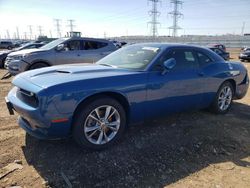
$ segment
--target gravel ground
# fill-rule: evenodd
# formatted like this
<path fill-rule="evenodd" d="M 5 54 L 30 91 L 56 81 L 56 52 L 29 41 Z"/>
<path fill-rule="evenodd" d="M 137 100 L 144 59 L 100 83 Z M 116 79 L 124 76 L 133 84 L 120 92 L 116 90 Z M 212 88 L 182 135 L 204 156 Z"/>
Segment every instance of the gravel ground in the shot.
<path fill-rule="evenodd" d="M 224 187 L 250 187 L 250 91 L 244 99 L 234 102 L 233 107 L 227 115 L 215 115 L 205 111 L 179 113 L 172 116 L 138 125 L 131 126 L 120 143 L 105 151 L 95 151 L 81 150 L 71 139 L 56 141 L 40 141 L 27 135 L 16 123 L 17 115 L 9 116 L 4 102 L 4 98 L 11 87 L 11 79 L 0 82 L 0 178 L 0 187 L 9 187 L 13 186 L 30 187 L 150 187 L 213 187 L 217 188 Z M 15 169 L 4 177 L 1 176 L 10 166 L 14 168 L 16 163 L 23 168 Z M 0 70 L 0 77 L 4 74 L 5 70 Z M 233 51 L 233 57 L 237 57 L 237 52 Z M 245 63 L 249 71 L 250 63 Z"/>

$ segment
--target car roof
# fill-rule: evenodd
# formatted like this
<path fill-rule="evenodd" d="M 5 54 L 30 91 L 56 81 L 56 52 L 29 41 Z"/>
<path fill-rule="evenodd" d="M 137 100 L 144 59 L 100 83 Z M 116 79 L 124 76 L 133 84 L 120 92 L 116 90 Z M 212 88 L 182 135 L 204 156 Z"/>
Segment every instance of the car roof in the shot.
<path fill-rule="evenodd" d="M 207 47 L 205 47 L 194 45 L 185 44 L 175 43 L 139 43 L 135 44 L 132 45 L 142 45 L 146 46 L 146 45 L 151 47 L 155 47 L 163 49 L 172 48 L 174 47 L 179 48 L 181 47 L 186 48 L 201 49 L 206 49 L 207 51 Z"/>

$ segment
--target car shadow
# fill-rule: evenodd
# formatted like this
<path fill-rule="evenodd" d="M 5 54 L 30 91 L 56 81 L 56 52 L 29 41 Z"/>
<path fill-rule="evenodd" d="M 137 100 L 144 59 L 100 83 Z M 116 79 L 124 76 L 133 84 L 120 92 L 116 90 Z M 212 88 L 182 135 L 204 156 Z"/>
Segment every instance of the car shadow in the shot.
<path fill-rule="evenodd" d="M 242 159 L 246 157 L 250 156 L 250 106 L 236 102 L 228 114 L 224 115 L 215 115 L 205 111 L 191 112 L 177 114 L 163 119 L 159 119 L 143 125 L 131 126 L 120 143 L 104 151 L 96 151 L 82 150 L 76 145 L 72 139 L 56 141 L 41 141 L 26 135 L 26 145 L 22 148 L 28 164 L 33 166 L 44 179 L 48 181 L 49 185 L 53 187 L 67 187 L 62 175 L 63 173 L 74 187 L 160 187 L 168 185 L 177 181 L 212 164 L 229 161 L 243 167 L 249 166 L 250 164 Z"/>

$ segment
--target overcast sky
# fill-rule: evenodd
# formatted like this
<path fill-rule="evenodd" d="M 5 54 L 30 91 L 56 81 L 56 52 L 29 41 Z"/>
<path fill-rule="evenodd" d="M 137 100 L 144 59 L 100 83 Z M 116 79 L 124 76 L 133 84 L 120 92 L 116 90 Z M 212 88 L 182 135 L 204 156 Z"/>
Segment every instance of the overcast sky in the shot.
<path fill-rule="evenodd" d="M 69 29 L 67 20 L 74 19 L 76 27 L 73 29 L 82 32 L 84 36 L 99 37 L 103 37 L 105 32 L 107 37 L 126 35 L 150 35 L 150 27 L 146 24 L 151 19 L 147 12 L 151 9 L 151 4 L 144 0 L 55 0 L 0 0 L 0 37 L 4 38 L 7 34 L 8 29 L 12 38 L 18 26 L 20 35 L 23 36 L 25 31 L 29 36 L 29 30 L 28 25 L 32 25 L 32 29 L 33 35 L 38 35 L 38 25 L 42 26 L 43 34 L 50 36 L 50 30 L 54 38 L 57 35 L 53 19 L 57 18 L 61 20 L 61 29 L 64 36 Z M 250 0 L 183 0 L 183 5 L 180 9 L 184 16 L 179 19 L 179 26 L 184 29 L 178 30 L 178 35 L 189 34 L 204 34 L 208 35 L 225 34 L 229 33 L 234 34 L 240 34 L 245 21 L 245 33 L 250 33 Z M 170 4 L 170 0 L 163 0 L 159 4 L 158 8 L 161 13 L 158 19 L 161 24 L 157 27 L 159 35 L 169 35 L 169 28 L 172 24 L 172 18 L 168 13 L 174 8 Z"/>

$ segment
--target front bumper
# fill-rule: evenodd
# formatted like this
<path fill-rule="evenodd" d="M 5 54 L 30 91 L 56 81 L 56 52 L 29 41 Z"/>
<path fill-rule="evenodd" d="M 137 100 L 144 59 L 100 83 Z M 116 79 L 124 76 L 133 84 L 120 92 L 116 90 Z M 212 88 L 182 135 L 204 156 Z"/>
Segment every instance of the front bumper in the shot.
<path fill-rule="evenodd" d="M 6 98 L 6 104 L 9 111 L 12 115 L 13 111 L 17 112 L 20 116 L 18 120 L 18 122 L 19 126 L 23 128 L 27 133 L 39 139 L 58 139 L 68 137 L 70 134 L 71 128 L 70 130 L 71 124 L 71 118 L 68 118 L 68 121 L 55 123 L 54 124 L 52 120 L 56 118 L 61 117 L 60 114 L 48 116 L 43 113 L 45 110 L 43 111 L 38 108 L 35 108 L 28 105 L 22 101 L 17 97 L 17 89 L 15 86 L 9 93 L 7 97 Z"/>
<path fill-rule="evenodd" d="M 240 54 L 239 59 L 246 60 L 250 60 L 250 56 L 245 56 L 247 55 L 243 56 L 245 55 L 241 55 Z"/>
<path fill-rule="evenodd" d="M 28 63 L 22 60 L 15 60 L 7 58 L 5 61 L 4 67 L 10 72 L 10 74 L 14 76 L 20 73 L 25 71 L 29 65 Z"/>

